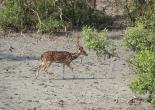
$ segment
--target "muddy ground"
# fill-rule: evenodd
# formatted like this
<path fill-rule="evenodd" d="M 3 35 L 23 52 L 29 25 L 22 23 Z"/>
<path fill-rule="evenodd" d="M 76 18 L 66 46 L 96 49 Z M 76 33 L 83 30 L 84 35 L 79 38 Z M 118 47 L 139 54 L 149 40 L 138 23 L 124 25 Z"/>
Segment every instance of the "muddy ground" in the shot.
<path fill-rule="evenodd" d="M 83 57 L 82 64 L 80 59 L 75 60 L 73 64 L 71 64 L 74 69 L 73 73 L 69 68 L 66 67 L 65 72 L 65 79 L 62 79 L 62 64 L 53 64 L 49 69 L 49 73 L 55 73 L 48 75 L 41 72 L 37 80 L 35 77 L 36 68 L 40 63 L 39 56 L 44 52 L 50 50 L 63 50 L 71 52 L 76 52 L 76 40 L 74 36 L 69 37 L 49 35 L 33 34 L 11 34 L 7 35 L 1 34 L 0 39 L 0 110 L 65 110 L 155 110 L 148 103 L 142 100 L 134 100 L 133 103 L 129 103 L 130 101 L 136 94 L 132 93 L 129 87 L 130 82 L 134 77 L 134 75 L 131 68 L 126 61 L 130 57 L 132 53 L 129 49 L 125 48 L 122 44 L 122 39 L 121 32 L 112 32 L 108 34 L 114 42 L 116 46 L 118 54 L 120 58 L 114 57 L 110 59 L 103 60 L 99 63 L 93 51 L 86 49 L 87 53 L 90 54 L 86 57 Z"/>

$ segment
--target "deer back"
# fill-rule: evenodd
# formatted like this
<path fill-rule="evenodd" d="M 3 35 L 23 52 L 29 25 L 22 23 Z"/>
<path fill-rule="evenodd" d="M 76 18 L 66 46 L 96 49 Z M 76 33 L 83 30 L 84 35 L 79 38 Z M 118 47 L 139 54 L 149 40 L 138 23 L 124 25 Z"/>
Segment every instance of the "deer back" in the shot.
<path fill-rule="evenodd" d="M 70 53 L 66 51 L 48 51 L 44 53 L 43 53 L 41 57 L 42 62 L 43 61 L 47 61 L 46 62 L 48 61 L 58 63 L 70 63 L 72 61 L 72 57 L 71 53 Z"/>

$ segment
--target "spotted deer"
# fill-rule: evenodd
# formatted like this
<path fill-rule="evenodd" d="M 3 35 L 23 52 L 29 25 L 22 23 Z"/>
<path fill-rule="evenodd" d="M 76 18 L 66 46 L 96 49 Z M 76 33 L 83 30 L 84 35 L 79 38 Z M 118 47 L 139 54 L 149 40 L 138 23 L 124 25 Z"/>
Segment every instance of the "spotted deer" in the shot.
<path fill-rule="evenodd" d="M 36 76 L 36 79 L 39 74 L 39 72 L 42 68 L 47 74 L 48 72 L 48 67 L 53 63 L 59 63 L 63 64 L 63 78 L 64 80 L 64 76 L 65 66 L 69 67 L 73 72 L 73 69 L 70 65 L 71 62 L 76 59 L 81 55 L 83 55 L 88 56 L 88 55 L 82 46 L 79 45 L 79 38 L 78 36 L 77 47 L 77 51 L 74 53 L 69 52 L 65 51 L 50 51 L 44 52 L 41 56 L 41 66 L 40 64 L 39 69 Z"/>

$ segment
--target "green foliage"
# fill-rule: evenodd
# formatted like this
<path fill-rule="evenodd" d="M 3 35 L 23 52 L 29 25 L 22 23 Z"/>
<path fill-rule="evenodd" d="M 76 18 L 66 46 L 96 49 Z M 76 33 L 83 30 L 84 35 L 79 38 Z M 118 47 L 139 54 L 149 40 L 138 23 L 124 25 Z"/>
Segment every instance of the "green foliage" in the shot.
<path fill-rule="evenodd" d="M 74 27 L 74 25 L 77 26 L 84 24 L 89 18 L 87 17 L 89 16 L 87 16 L 92 9 L 89 7 L 86 1 L 87 0 L 75 0 L 74 2 L 72 1 L 73 2 L 62 3 L 64 4 L 63 9 L 63 11 L 62 9 L 64 16 L 63 14 L 64 19 L 65 19 L 71 22 Z"/>
<path fill-rule="evenodd" d="M 128 47 L 134 50 L 142 50 L 146 49 L 149 50 L 153 50 L 151 51 L 155 50 L 155 34 L 152 32 L 148 31 L 145 29 L 143 24 L 137 24 L 137 26 L 135 27 L 128 27 L 124 32 L 124 36 L 125 36 L 124 40 L 124 44 Z"/>
<path fill-rule="evenodd" d="M 134 64 L 137 68 L 137 73 L 141 73 L 139 74 L 143 73 L 152 74 L 155 78 L 155 51 L 154 51 L 145 50 L 141 51 L 137 53 L 133 56 L 133 62 Z"/>
<path fill-rule="evenodd" d="M 73 1 L 71 2 L 64 3 L 63 10 L 62 9 L 63 13 L 63 18 L 68 21 L 71 22 L 73 26 L 78 26 L 82 27 L 86 25 L 101 29 L 105 27 L 106 26 L 111 25 L 113 23 L 112 18 L 112 17 L 105 15 L 105 13 L 94 9 L 89 5 L 87 0 L 74 0 L 74 3 Z"/>
<path fill-rule="evenodd" d="M 100 57 L 104 55 L 104 56 L 107 55 L 109 56 L 107 57 L 111 57 L 114 56 L 114 50 L 115 50 L 112 44 L 112 41 L 107 38 L 107 30 L 105 29 L 100 32 L 96 32 L 98 31 L 93 28 L 89 27 L 87 27 L 87 26 L 83 28 L 82 31 L 83 38 L 84 44 L 86 47 L 95 51 L 97 56 Z"/>
<path fill-rule="evenodd" d="M 155 50 L 154 52 L 147 50 L 143 50 L 143 51 L 136 53 L 133 58 L 133 63 L 135 67 L 136 65 L 136 70 L 137 76 L 131 83 L 130 87 L 132 91 L 133 91 L 140 94 L 145 94 L 149 93 L 148 102 L 149 102 L 154 105 L 155 105 L 155 96 L 154 98 L 155 90 Z"/>
<path fill-rule="evenodd" d="M 132 91 L 142 94 L 150 93 L 150 97 L 148 97 L 148 101 L 153 104 L 155 104 L 154 101 L 155 97 L 153 97 L 151 96 L 155 94 L 155 80 L 154 82 L 155 76 L 155 36 L 154 32 L 149 32 L 146 28 L 145 30 L 143 25 L 138 25 L 137 27 L 127 28 L 125 31 L 125 36 L 124 41 L 127 46 L 137 51 L 133 57 L 132 57 L 131 61 L 134 66 L 136 71 L 134 72 L 138 75 L 137 76 L 132 82 L 130 88 L 131 86 Z"/>
<path fill-rule="evenodd" d="M 63 28 L 64 24 L 64 22 L 58 21 L 58 20 L 51 17 L 50 17 L 46 19 L 41 22 L 41 25 L 39 22 L 37 25 L 38 32 L 47 32 L 56 31 L 61 28 Z"/>
<path fill-rule="evenodd" d="M 62 8 L 62 19 L 68 23 L 69 24 L 71 24 L 71 27 L 80 27 L 80 28 L 86 25 L 94 27 L 100 29 L 102 29 L 108 26 L 108 25 L 112 25 L 113 22 L 112 17 L 106 15 L 105 12 L 104 12 L 97 10 L 93 9 L 90 5 L 87 0 L 71 0 L 67 2 L 62 1 L 58 6 Z"/>
<path fill-rule="evenodd" d="M 144 42 L 142 41 L 146 39 L 144 39 L 146 35 L 145 34 L 143 25 L 140 24 L 136 27 L 128 27 L 124 32 L 124 37 L 125 35 L 124 41 L 125 45 L 130 48 L 134 50 L 138 50 L 137 49 L 139 50 L 140 49 L 140 45 L 138 45 Z"/>
<path fill-rule="evenodd" d="M 21 25 L 17 22 L 16 18 L 17 19 L 16 13 L 17 11 L 17 4 L 16 4 L 12 1 L 6 0 L 5 4 L 8 5 L 2 9 L 1 8 L 0 15 L 0 22 L 1 28 L 5 30 L 10 28 L 13 27 L 14 28 L 15 26 L 15 30 L 16 29 L 19 29 L 17 28 L 16 27 L 18 27 L 18 25 Z"/>
<path fill-rule="evenodd" d="M 155 105 L 155 97 L 152 97 L 150 102 L 154 107 Z"/>
<path fill-rule="evenodd" d="M 0 28 L 6 31 L 9 29 L 16 31 L 18 31 L 37 30 L 43 32 L 50 32 L 55 30 L 58 28 L 62 28 L 64 23 L 59 19 L 58 18 L 58 14 L 54 14 L 58 12 L 59 11 L 55 10 L 54 11 L 53 0 L 30 0 L 32 1 L 26 0 L 15 0 L 17 1 L 11 0 L 6 0 L 5 3 L 4 7 L 0 10 Z"/>
<path fill-rule="evenodd" d="M 138 75 L 139 76 L 135 78 L 132 82 L 130 87 L 132 91 L 136 92 L 140 94 L 142 94 L 151 93 L 151 94 L 155 93 L 155 86 L 154 77 L 151 75 L 146 73 L 142 73 Z"/>
<path fill-rule="evenodd" d="M 138 15 L 142 14 L 142 10 L 143 12 L 146 7 L 142 7 L 145 5 L 146 5 L 146 4 L 145 0 L 125 0 L 127 1 L 126 4 L 128 6 L 130 14 L 131 12 L 133 16 L 136 17 Z"/>
<path fill-rule="evenodd" d="M 154 27 L 155 29 L 155 2 L 152 2 L 151 6 L 147 8 L 144 15 L 142 16 L 140 16 L 136 17 L 136 22 L 142 23 L 143 24 L 145 28 L 149 29 L 153 29 L 153 31 L 155 31 Z"/>
<path fill-rule="evenodd" d="M 138 74 L 138 76 L 131 82 L 130 89 L 134 92 L 145 95 L 146 94 L 148 94 L 147 101 L 150 102 L 154 107 L 155 105 L 155 94 L 154 96 L 155 92 L 155 81 L 154 76 L 151 75 L 146 73 L 142 73 L 144 74 Z"/>
<path fill-rule="evenodd" d="M 132 22 L 133 21 L 135 23 L 139 23 L 143 24 L 143 25 L 145 28 L 153 30 L 155 33 L 155 0 L 126 0 L 126 6 L 127 12 Z"/>
<path fill-rule="evenodd" d="M 54 0 L 5 0 L 4 3 L 5 3 L 3 7 L 0 11 L 0 28 L 6 31 L 9 29 L 16 31 L 23 31 L 32 30 L 42 32 L 49 32 L 64 29 L 65 26 L 72 27 L 76 26 L 80 27 L 86 25 L 94 26 L 94 27 L 102 29 L 105 26 L 112 24 L 112 18 L 108 16 L 106 16 L 104 12 L 98 11 L 92 8 L 89 4 L 87 0 L 73 0 L 63 1 L 59 0 L 55 2 Z"/>
<path fill-rule="evenodd" d="M 138 24 L 134 27 L 131 27 L 127 28 L 124 32 L 125 37 L 124 40 L 125 45 L 130 48 L 137 51 L 136 52 L 135 55 L 132 57 L 131 62 L 135 68 L 135 72 L 137 75 L 137 77 L 132 81 L 130 86 L 131 90 L 140 94 L 149 94 L 148 99 L 147 101 L 154 105 L 155 107 L 155 1 L 153 0 L 145 1 L 147 0 L 126 0 L 128 1 L 128 5 L 130 16 L 134 18 L 136 22 L 134 23 Z"/>
<path fill-rule="evenodd" d="M 87 20 L 86 24 L 92 27 L 94 27 L 98 29 L 102 29 L 101 30 L 105 28 L 103 27 L 108 27 L 108 26 L 113 24 L 113 21 L 111 16 L 104 15 L 106 14 L 102 12 L 97 10 L 93 10 L 93 11 L 89 17 L 88 22 Z"/>

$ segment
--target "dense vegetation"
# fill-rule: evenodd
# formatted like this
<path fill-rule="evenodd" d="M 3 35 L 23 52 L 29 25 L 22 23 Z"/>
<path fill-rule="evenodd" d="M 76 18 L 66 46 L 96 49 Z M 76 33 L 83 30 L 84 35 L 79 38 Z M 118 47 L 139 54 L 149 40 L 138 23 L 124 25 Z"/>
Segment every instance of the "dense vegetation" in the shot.
<path fill-rule="evenodd" d="M 86 26 L 84 28 L 83 26 L 82 32 L 83 40 L 86 47 L 90 49 L 94 50 L 98 58 L 101 58 L 99 57 L 104 56 L 104 60 L 106 58 L 110 58 L 116 55 L 114 46 L 112 40 L 108 39 L 107 31 L 108 33 L 107 29 L 105 29 L 99 32 L 96 29 Z"/>
<path fill-rule="evenodd" d="M 131 21 L 136 22 L 140 22 L 144 24 L 145 25 L 149 26 L 153 26 L 155 23 L 154 18 L 155 20 L 155 10 L 154 3 L 155 1 L 153 0 L 126 0 L 126 7 L 127 13 L 129 16 L 131 20 Z"/>
<path fill-rule="evenodd" d="M 137 76 L 132 82 L 130 87 L 134 92 L 142 94 L 149 94 L 148 97 L 148 102 L 149 102 L 155 106 L 155 1 L 153 0 L 145 1 L 147 0 L 128 0 L 128 9 L 131 12 L 128 14 L 133 16 L 129 16 L 135 19 L 135 27 L 131 27 L 127 28 L 124 32 L 125 38 L 124 37 L 124 42 L 126 45 L 127 46 L 135 51 L 135 53 L 131 59 L 130 63 L 134 66 L 135 72 L 137 75 Z"/>
<path fill-rule="evenodd" d="M 68 29 L 75 27 L 82 27 L 86 25 L 92 26 L 96 28 L 101 29 L 108 25 L 112 24 L 112 18 L 109 16 L 105 15 L 105 13 L 97 10 L 89 4 L 88 0 L 5 0 L 3 6 L 0 11 L 0 29 L 5 31 L 12 30 L 17 32 L 20 31 L 31 31 L 48 32 L 59 31 L 63 29 L 63 30 L 67 28 Z"/>

